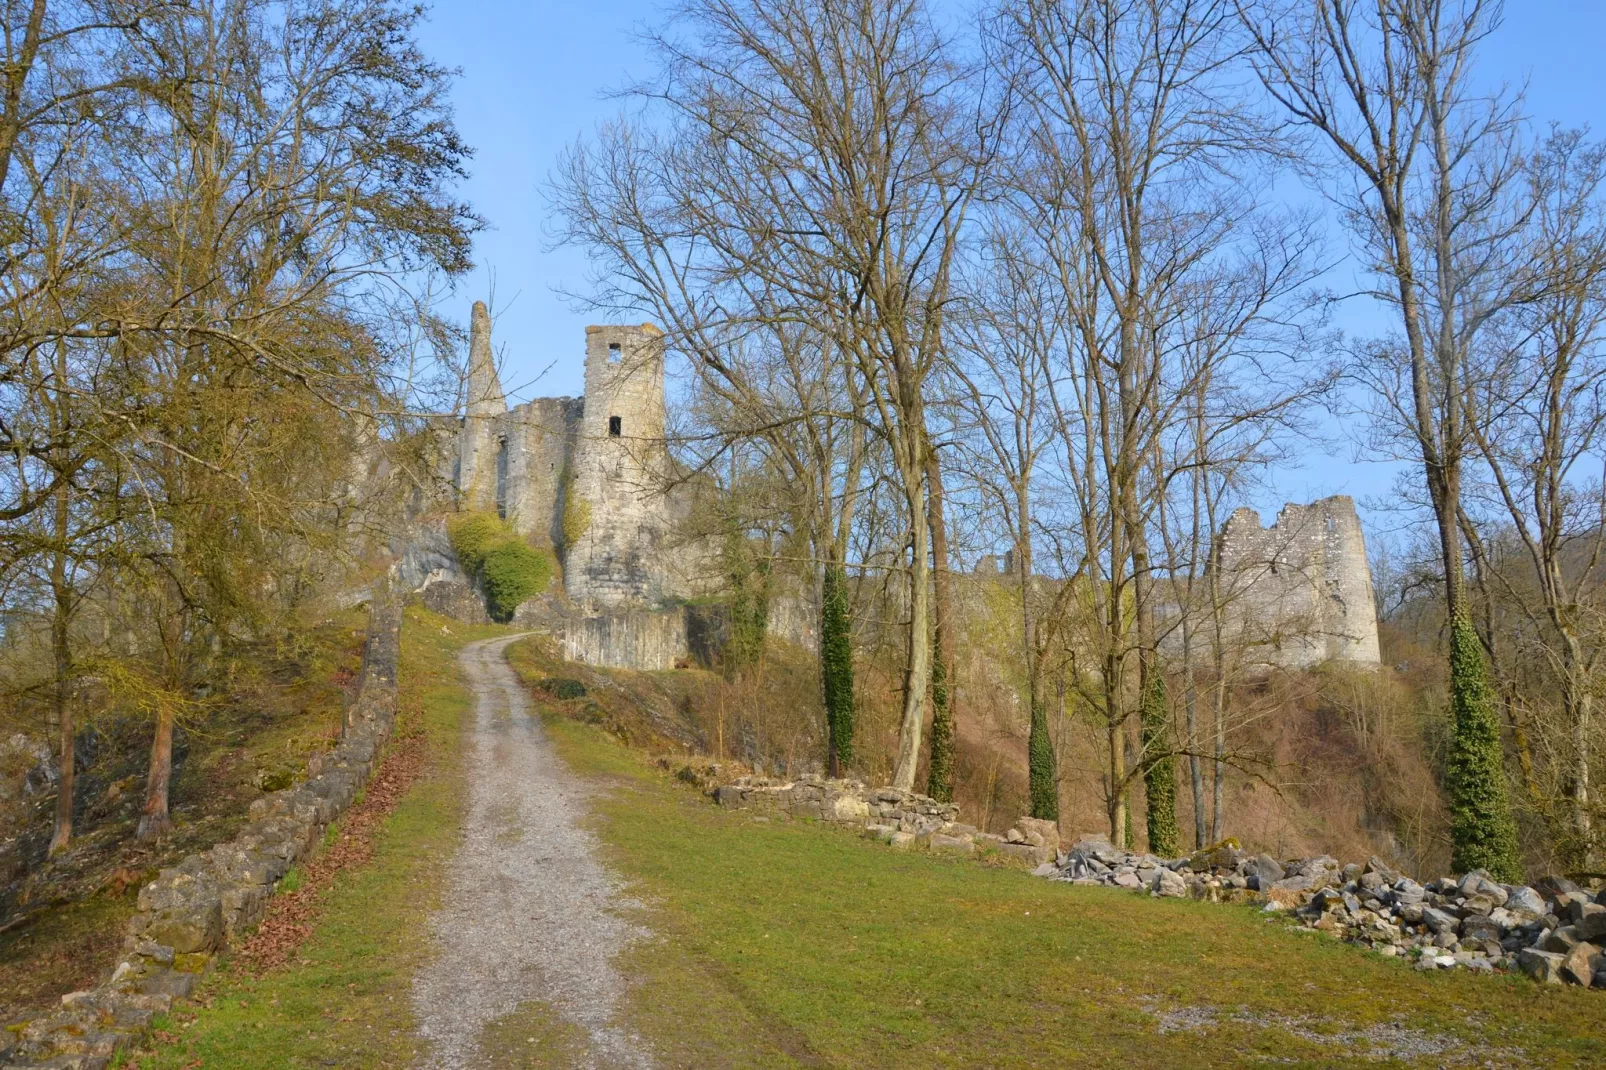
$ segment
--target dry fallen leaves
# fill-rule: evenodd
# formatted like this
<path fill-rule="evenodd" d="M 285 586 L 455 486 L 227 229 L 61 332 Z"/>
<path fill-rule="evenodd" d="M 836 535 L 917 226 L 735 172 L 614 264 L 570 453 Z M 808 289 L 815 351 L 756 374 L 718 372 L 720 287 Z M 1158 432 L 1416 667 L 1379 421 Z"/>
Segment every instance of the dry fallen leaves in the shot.
<path fill-rule="evenodd" d="M 339 873 L 362 866 L 372 857 L 373 842 L 383 822 L 422 772 L 425 756 L 425 739 L 419 731 L 399 737 L 368 786 L 362 801 L 345 814 L 338 838 L 302 868 L 303 880 L 297 891 L 280 894 L 272 899 L 263 922 L 241 947 L 238 958 L 242 965 L 259 972 L 283 967 L 310 934 L 321 897 Z M 307 958 L 297 958 L 299 965 L 311 965 Z"/>

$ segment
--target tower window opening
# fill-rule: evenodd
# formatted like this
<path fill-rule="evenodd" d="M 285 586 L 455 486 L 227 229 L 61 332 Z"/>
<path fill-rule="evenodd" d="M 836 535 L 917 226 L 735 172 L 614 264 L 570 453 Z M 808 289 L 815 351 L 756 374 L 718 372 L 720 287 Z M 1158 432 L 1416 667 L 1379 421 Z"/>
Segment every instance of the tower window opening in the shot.
<path fill-rule="evenodd" d="M 616 415 L 609 417 L 608 431 L 609 437 L 620 437 L 622 434 L 622 417 Z"/>
<path fill-rule="evenodd" d="M 619 362 L 622 358 L 622 344 L 616 342 L 608 344 L 608 358 L 610 362 Z"/>
<path fill-rule="evenodd" d="M 505 519 L 507 515 L 507 507 L 509 463 L 508 443 L 506 437 L 499 437 L 495 465 L 495 503 L 498 516 Z"/>

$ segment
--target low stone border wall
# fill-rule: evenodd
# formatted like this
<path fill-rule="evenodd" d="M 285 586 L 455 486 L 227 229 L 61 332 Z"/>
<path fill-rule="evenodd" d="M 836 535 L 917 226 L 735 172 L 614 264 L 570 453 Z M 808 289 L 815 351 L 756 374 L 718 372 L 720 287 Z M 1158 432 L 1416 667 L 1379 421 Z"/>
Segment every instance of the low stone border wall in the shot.
<path fill-rule="evenodd" d="M 317 845 L 325 828 L 349 807 L 375 770 L 382 747 L 392 731 L 396 712 L 401 612 L 400 600 L 388 597 L 372 605 L 359 694 L 346 713 L 344 739 L 332 750 L 310 760 L 306 782 L 253 801 L 248 825 L 234 840 L 186 857 L 141 890 L 121 956 L 109 980 L 94 989 L 65 995 L 57 1013 L 26 1023 L 18 1033 L 0 1035 L 0 1067 L 99 1070 L 148 1028 L 155 1015 L 169 1011 L 175 999 L 189 996 L 213 957 L 245 930 L 260 921 L 275 884 Z"/>
<path fill-rule="evenodd" d="M 1329 856 L 1286 860 L 1242 852 L 1232 840 L 1174 860 L 1115 848 L 1104 837 L 1087 835 L 1062 854 L 1056 824 L 1023 817 L 1002 838 L 958 822 L 958 807 L 894 788 L 867 788 L 862 781 L 805 777 L 790 780 L 744 776 L 709 792 L 720 806 L 847 826 L 898 848 L 921 848 L 963 856 L 994 853 L 1036 865 L 1033 875 L 1078 884 L 1119 887 L 1154 896 L 1258 904 L 1271 911 L 1286 911 L 1301 924 L 1391 956 L 1413 958 L 1418 969 L 1517 970 L 1540 981 L 1606 989 L 1606 886 L 1588 889 L 1555 875 L 1528 886 L 1499 884 L 1482 871 L 1418 884 L 1374 856 L 1364 864 L 1343 865 Z M 688 765 L 676 775 L 690 783 L 703 782 L 705 772 Z"/>
<path fill-rule="evenodd" d="M 1374 856 L 1365 863 L 1343 865 L 1329 856 L 1281 861 L 1266 855 L 1250 855 L 1229 842 L 1176 860 L 1117 849 L 1102 837 L 1087 837 L 1071 847 L 1060 864 L 1041 874 L 1074 883 L 1118 886 L 1159 896 L 1263 903 L 1266 910 L 1285 910 L 1304 925 L 1391 956 L 1412 958 L 1419 969 L 1518 970 L 1540 981 L 1606 989 L 1606 887 L 1587 889 L 1561 876 L 1544 877 L 1530 886 L 1498 883 L 1483 871 L 1418 883 Z"/>
<path fill-rule="evenodd" d="M 713 799 L 722 806 L 827 822 L 852 828 L 897 848 L 925 847 L 935 851 L 964 855 L 992 852 L 1032 864 L 1053 863 L 1060 847 L 1056 824 L 1023 816 L 1005 836 L 990 835 L 958 821 L 959 808 L 919 794 L 889 787 L 869 788 L 861 781 L 807 776 L 791 780 L 747 776 L 712 790 Z"/>

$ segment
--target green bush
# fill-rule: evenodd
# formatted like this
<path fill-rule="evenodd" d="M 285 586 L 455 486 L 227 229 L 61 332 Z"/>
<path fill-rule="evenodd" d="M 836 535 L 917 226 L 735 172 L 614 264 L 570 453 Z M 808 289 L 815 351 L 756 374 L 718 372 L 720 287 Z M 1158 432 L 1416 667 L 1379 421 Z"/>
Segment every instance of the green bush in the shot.
<path fill-rule="evenodd" d="M 511 533 L 505 521 L 489 512 L 459 514 L 447 523 L 447 532 L 452 549 L 464 571 L 471 576 L 478 575 L 483 565 L 486 553 L 492 544 L 507 537 Z"/>
<path fill-rule="evenodd" d="M 486 598 L 488 611 L 493 619 L 502 622 L 509 621 L 520 603 L 544 590 L 551 578 L 552 570 L 550 558 L 544 553 L 531 547 L 520 538 L 513 536 L 497 541 L 485 549 L 479 575 Z"/>
<path fill-rule="evenodd" d="M 1034 699 L 1030 703 L 1028 754 L 1029 791 L 1031 816 L 1038 819 L 1058 821 L 1058 782 L 1055 753 L 1049 731 L 1046 709 L 1042 702 Z"/>
<path fill-rule="evenodd" d="M 1446 777 L 1451 811 L 1452 867 L 1457 874 L 1483 868 L 1498 882 L 1520 882 L 1523 876 L 1515 824 L 1508 799 L 1504 761 L 1494 695 L 1490 687 L 1481 645 L 1471 620 L 1460 614 L 1451 621 L 1451 648 L 1450 667 L 1453 734 Z"/>
<path fill-rule="evenodd" d="M 825 569 L 821 614 L 820 664 L 827 722 L 830 769 L 832 776 L 840 775 L 841 769 L 852 762 L 855 713 L 850 593 L 845 571 L 839 563 L 831 562 Z"/>
<path fill-rule="evenodd" d="M 546 678 L 538 685 L 541 691 L 558 700 L 570 700 L 583 697 L 588 693 L 585 685 L 579 681 L 569 678 Z"/>
<path fill-rule="evenodd" d="M 1173 754 L 1170 739 L 1170 711 L 1165 678 L 1161 666 L 1155 665 L 1149 671 L 1149 681 L 1142 698 L 1140 714 L 1140 732 L 1144 758 L 1143 774 L 1147 808 L 1148 852 L 1166 858 L 1175 857 L 1179 852 L 1176 813 L 1176 790 Z"/>
<path fill-rule="evenodd" d="M 549 555 L 528 545 L 505 521 L 490 512 L 461 514 L 447 524 L 448 538 L 463 570 L 478 580 L 486 598 L 487 610 L 493 619 L 504 623 L 510 620 L 519 604 L 544 590 L 551 578 L 553 566 Z"/>

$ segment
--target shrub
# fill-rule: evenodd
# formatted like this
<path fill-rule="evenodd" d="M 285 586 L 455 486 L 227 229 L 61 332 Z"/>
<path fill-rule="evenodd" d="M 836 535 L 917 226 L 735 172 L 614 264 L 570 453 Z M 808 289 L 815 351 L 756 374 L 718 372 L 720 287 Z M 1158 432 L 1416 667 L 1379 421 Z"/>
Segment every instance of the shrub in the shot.
<path fill-rule="evenodd" d="M 1028 768 L 1031 817 L 1052 821 L 1058 821 L 1058 782 L 1055 754 L 1049 732 L 1046 709 L 1041 701 L 1034 699 L 1030 703 L 1030 714 L 1028 748 Z"/>
<path fill-rule="evenodd" d="M 841 767 L 852 763 L 855 713 L 853 653 L 852 649 L 850 597 L 845 570 L 835 562 L 828 564 L 825 572 L 821 614 L 820 665 L 826 713 L 832 775 L 839 775 Z"/>
<path fill-rule="evenodd" d="M 552 575 L 552 562 L 549 555 L 528 545 L 503 519 L 490 512 L 466 513 L 452 519 L 447 526 L 449 540 L 462 568 L 481 583 L 490 616 L 501 623 L 509 621 L 520 603 L 545 589 Z"/>
<path fill-rule="evenodd" d="M 588 693 L 584 684 L 577 680 L 566 678 L 546 678 L 539 684 L 539 689 L 546 694 L 557 700 L 570 700 L 583 697 Z"/>
<path fill-rule="evenodd" d="M 1149 680 L 1142 699 L 1140 714 L 1140 732 L 1144 758 L 1143 776 L 1145 784 L 1148 848 L 1150 853 L 1169 858 L 1178 854 L 1178 834 L 1176 818 L 1176 784 L 1170 736 L 1170 709 L 1163 670 L 1157 665 L 1149 669 Z"/>
<path fill-rule="evenodd" d="M 506 522 L 492 513 L 487 512 L 463 513 L 451 519 L 447 525 L 447 532 L 452 549 L 464 571 L 472 576 L 478 575 L 483 565 L 485 555 L 492 544 L 507 537 L 510 533 Z"/>
<path fill-rule="evenodd" d="M 1450 669 L 1453 734 L 1446 778 L 1451 810 L 1452 866 L 1457 873 L 1485 868 L 1497 882 L 1519 882 L 1522 878 L 1516 829 L 1507 794 L 1506 777 L 1494 696 L 1489 685 L 1482 648 L 1471 620 L 1460 614 L 1452 620 Z"/>
<path fill-rule="evenodd" d="M 546 554 L 531 547 L 520 538 L 513 536 L 496 541 L 484 551 L 479 577 L 486 597 L 488 611 L 494 620 L 508 622 L 520 603 L 544 590 L 552 575 L 551 560 Z"/>
<path fill-rule="evenodd" d="M 592 513 L 590 502 L 579 493 L 578 481 L 570 477 L 566 482 L 561 529 L 564 553 L 570 551 L 583 537 L 590 525 Z"/>

